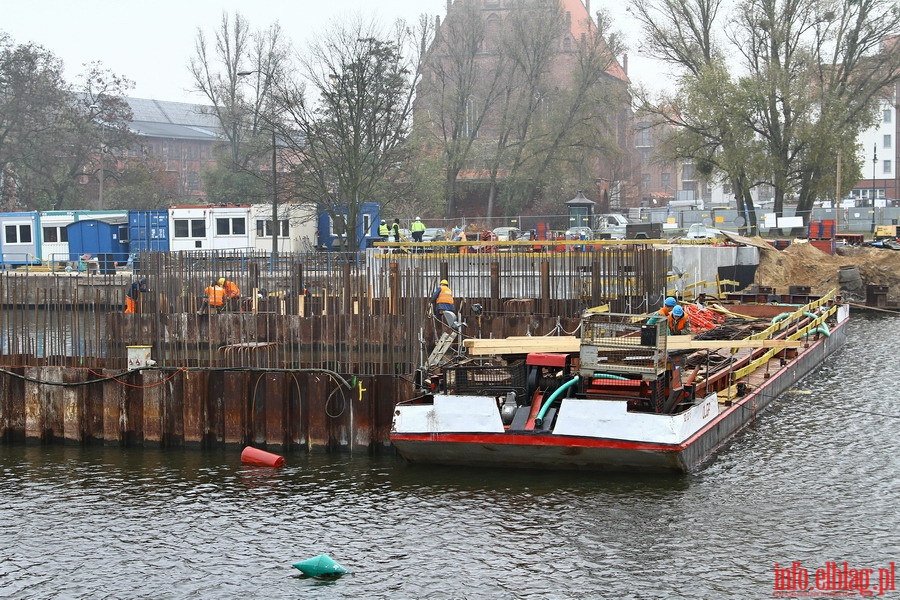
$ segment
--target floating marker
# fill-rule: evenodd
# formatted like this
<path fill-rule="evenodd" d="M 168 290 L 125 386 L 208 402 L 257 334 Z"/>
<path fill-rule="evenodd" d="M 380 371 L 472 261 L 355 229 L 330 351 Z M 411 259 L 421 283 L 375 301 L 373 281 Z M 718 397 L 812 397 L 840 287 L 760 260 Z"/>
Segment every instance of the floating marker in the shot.
<path fill-rule="evenodd" d="M 328 577 L 335 578 L 349 572 L 345 568 L 325 554 L 319 555 L 293 564 L 293 566 L 308 576 L 317 578 Z"/>
<path fill-rule="evenodd" d="M 242 463 L 258 466 L 280 467 L 285 465 L 285 458 L 281 456 L 248 446 L 243 449 L 241 456 Z"/>

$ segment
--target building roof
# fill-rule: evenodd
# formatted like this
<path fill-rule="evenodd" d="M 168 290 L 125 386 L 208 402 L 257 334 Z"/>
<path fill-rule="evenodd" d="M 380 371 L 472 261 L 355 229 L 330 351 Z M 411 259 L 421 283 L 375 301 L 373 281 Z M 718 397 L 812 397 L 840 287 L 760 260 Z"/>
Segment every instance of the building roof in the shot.
<path fill-rule="evenodd" d="M 129 128 L 136 134 L 148 137 L 213 141 L 219 137 L 220 125 L 211 111 L 212 107 L 195 104 L 125 97 L 134 116 Z"/>

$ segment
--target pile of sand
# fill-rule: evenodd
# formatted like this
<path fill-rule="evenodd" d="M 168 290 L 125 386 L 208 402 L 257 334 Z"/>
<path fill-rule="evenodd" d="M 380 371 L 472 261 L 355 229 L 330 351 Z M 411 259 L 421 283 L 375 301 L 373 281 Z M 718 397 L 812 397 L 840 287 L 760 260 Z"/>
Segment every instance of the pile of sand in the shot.
<path fill-rule="evenodd" d="M 777 293 L 786 293 L 791 285 L 808 286 L 813 294 L 821 294 L 839 288 L 838 273 L 842 266 L 856 266 L 861 276 L 864 296 L 865 284 L 888 285 L 888 299 L 900 301 L 900 252 L 863 246 L 855 247 L 839 247 L 837 255 L 830 256 L 803 240 L 795 240 L 785 249 L 780 251 L 769 245 L 761 238 L 752 238 L 760 242 L 760 261 L 755 280 L 756 285 L 775 287 Z"/>

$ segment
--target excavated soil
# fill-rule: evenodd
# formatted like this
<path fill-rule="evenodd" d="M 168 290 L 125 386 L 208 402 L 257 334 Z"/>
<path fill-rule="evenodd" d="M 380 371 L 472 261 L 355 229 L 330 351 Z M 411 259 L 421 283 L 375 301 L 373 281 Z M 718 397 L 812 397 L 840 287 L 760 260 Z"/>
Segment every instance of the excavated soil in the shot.
<path fill-rule="evenodd" d="M 777 293 L 787 293 L 790 286 L 809 286 L 812 294 L 823 294 L 832 289 L 841 289 L 844 296 L 851 301 L 864 302 L 867 284 L 888 286 L 888 301 L 900 301 L 900 251 L 860 246 L 839 247 L 836 254 L 832 256 L 801 240 L 796 240 L 783 250 L 778 250 L 768 244 L 761 238 L 752 238 L 760 243 L 760 263 L 754 281 L 758 285 L 775 287 Z M 847 275 L 854 270 L 845 268 L 856 267 L 861 279 L 858 285 L 846 285 Z M 845 279 L 845 285 L 841 285 L 840 279 Z M 843 276 L 838 275 L 845 266 Z"/>

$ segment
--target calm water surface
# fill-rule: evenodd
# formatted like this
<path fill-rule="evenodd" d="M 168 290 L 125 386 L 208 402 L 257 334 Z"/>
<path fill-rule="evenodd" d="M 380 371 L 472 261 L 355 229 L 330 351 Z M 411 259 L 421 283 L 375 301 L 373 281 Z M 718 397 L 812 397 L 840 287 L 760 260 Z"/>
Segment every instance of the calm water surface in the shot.
<path fill-rule="evenodd" d="M 238 451 L 168 451 L 49 447 L 0 447 L 0 596 L 16 598 L 751 598 L 773 597 L 774 565 L 800 561 L 812 574 L 827 561 L 848 561 L 851 567 L 879 569 L 900 558 L 900 403 L 897 346 L 900 318 L 854 317 L 847 346 L 826 365 L 776 402 L 757 424 L 746 430 L 700 473 L 686 476 L 612 476 L 412 467 L 393 457 L 289 455 L 287 468 L 273 470 L 241 466 Z M 304 577 L 290 564 L 326 551 L 353 573 L 330 583 Z"/>

